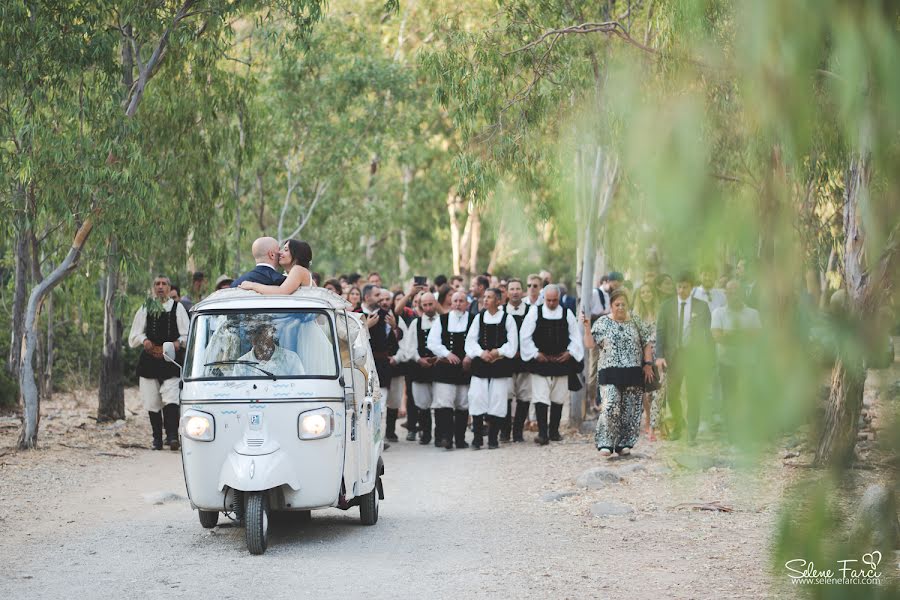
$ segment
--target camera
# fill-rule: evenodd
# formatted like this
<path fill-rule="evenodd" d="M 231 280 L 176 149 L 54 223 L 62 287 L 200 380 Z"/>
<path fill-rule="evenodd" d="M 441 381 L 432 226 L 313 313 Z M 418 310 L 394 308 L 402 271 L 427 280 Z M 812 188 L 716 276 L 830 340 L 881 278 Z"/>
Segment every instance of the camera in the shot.
<path fill-rule="evenodd" d="M 419 286 L 425 286 L 426 284 L 426 277 L 424 276 L 414 276 L 414 285 Z"/>

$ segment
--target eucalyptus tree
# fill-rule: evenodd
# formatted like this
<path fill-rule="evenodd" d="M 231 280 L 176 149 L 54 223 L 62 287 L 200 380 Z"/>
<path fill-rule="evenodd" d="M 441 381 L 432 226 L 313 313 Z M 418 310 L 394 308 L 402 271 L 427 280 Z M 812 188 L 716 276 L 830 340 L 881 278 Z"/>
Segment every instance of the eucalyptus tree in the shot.
<path fill-rule="evenodd" d="M 0 35 L 5 137 L 13 142 L 4 157 L 13 167 L 4 170 L 3 188 L 16 194 L 21 237 L 34 238 L 33 222 L 73 228 L 70 248 L 60 262 L 39 282 L 34 282 L 22 314 L 24 343 L 17 375 L 26 412 L 19 443 L 24 449 L 36 445 L 39 419 L 39 391 L 35 383 L 34 358 L 40 309 L 47 294 L 73 270 L 96 223 L 109 235 L 114 229 L 119 197 L 150 200 L 153 180 L 142 167 L 144 156 L 133 133 L 143 125 L 135 117 L 154 80 L 171 69 L 193 69 L 199 77 L 210 57 L 220 57 L 230 21 L 249 15 L 285 15 L 299 36 L 306 33 L 321 13 L 319 0 L 299 0 L 295 2 L 203 3 L 188 0 L 154 7 L 141 2 L 49 3 L 8 2 L 3 8 Z M 185 61 L 192 50 L 200 59 L 189 65 Z M 18 285 L 26 281 L 21 273 L 15 277 Z M 115 332 L 114 320 L 109 318 L 108 329 Z M 13 349 L 18 344 L 19 334 L 14 332 Z"/>

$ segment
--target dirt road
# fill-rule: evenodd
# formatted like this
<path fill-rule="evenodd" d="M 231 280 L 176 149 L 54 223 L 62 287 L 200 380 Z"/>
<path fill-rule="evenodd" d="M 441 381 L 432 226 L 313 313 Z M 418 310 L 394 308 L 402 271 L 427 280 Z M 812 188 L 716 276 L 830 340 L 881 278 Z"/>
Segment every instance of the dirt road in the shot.
<path fill-rule="evenodd" d="M 779 459 L 752 476 L 739 476 L 726 459 L 714 459 L 693 470 L 679 468 L 687 448 L 665 442 L 638 446 L 638 457 L 611 463 L 600 458 L 586 437 L 569 436 L 566 442 L 541 448 L 529 443 L 503 446 L 499 451 L 448 451 L 401 442 L 386 452 L 385 498 L 376 527 L 360 526 L 357 509 L 316 511 L 311 522 L 274 521 L 267 554 L 253 557 L 245 549 L 242 529 L 230 526 L 223 517 L 215 530 L 202 530 L 185 497 L 179 454 L 128 448 L 99 452 L 93 444 L 41 450 L 34 454 L 12 453 L 1 459 L 0 522 L 0 588 L 8 598 L 234 598 L 331 597 L 360 598 L 757 598 L 775 595 L 766 547 L 783 484 Z M 594 479 L 595 490 L 578 486 L 575 479 L 586 470 L 598 466 L 622 477 L 617 483 Z M 733 513 L 696 511 L 675 506 L 695 501 L 719 501 L 736 509 Z M 142 435 L 143 421 L 138 416 L 120 425 L 125 437 Z M 595 517 L 591 510 L 598 501 L 613 505 L 594 510 L 632 510 L 621 515 Z M 574 492 L 555 501 L 549 498 L 556 492 Z M 702 456 L 703 446 L 691 449 L 689 456 Z"/>

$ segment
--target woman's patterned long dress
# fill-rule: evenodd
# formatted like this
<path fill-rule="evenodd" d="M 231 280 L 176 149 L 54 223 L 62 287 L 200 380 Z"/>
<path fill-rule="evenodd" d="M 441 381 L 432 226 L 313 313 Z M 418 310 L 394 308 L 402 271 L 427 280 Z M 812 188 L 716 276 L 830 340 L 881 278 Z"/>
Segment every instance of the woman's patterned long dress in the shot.
<path fill-rule="evenodd" d="M 617 452 L 624 447 L 633 447 L 638 440 L 643 409 L 642 400 L 644 391 L 643 386 L 622 386 L 598 384 L 598 397 L 602 398 L 595 437 L 597 449 L 607 448 Z M 591 333 L 600 350 L 599 355 L 598 372 L 603 369 L 614 367 L 641 367 L 643 358 L 643 346 L 650 342 L 651 328 L 634 315 L 629 321 L 619 323 L 607 315 L 595 321 Z"/>

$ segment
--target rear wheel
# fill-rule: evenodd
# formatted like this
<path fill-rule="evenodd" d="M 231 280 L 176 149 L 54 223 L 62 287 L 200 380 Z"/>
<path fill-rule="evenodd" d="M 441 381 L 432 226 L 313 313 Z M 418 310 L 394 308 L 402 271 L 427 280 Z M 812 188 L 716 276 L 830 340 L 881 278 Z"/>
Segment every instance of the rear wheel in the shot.
<path fill-rule="evenodd" d="M 218 511 L 212 511 L 198 510 L 198 514 L 200 523 L 202 527 L 206 529 L 210 529 L 216 527 L 218 520 L 219 515 Z"/>
<path fill-rule="evenodd" d="M 360 498 L 359 508 L 360 512 L 360 518 L 363 525 L 371 526 L 377 523 L 379 512 L 379 496 L 380 476 L 376 481 L 376 483 L 371 492 Z"/>
<path fill-rule="evenodd" d="M 245 510 L 246 544 L 250 553 L 256 555 L 263 554 L 267 547 L 268 525 L 268 504 L 265 492 L 253 492 L 245 495 Z"/>

